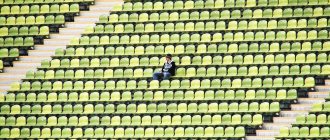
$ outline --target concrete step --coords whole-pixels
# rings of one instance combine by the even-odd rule
[[[266,130],[278,130],[283,127],[291,127],[291,124],[285,123],[264,123],[263,125],[263,129]]]
[[[123,0],[95,0],[95,2],[123,2]]]
[[[114,4],[120,5],[118,4],[123,4],[123,1],[119,0],[105,0],[103,1],[94,1],[97,2],[93,5],[103,5],[110,6],[114,6]]]
[[[50,45],[67,45],[70,41],[70,39],[64,38],[62,39],[46,39],[44,40],[44,44],[45,46]]]
[[[68,38],[69,39],[75,37],[80,37],[80,35],[72,34],[51,34],[50,37],[52,39],[57,39]]]
[[[13,66],[16,67],[26,67],[30,66],[37,67],[41,65],[40,63],[33,62],[29,62],[15,61],[14,63],[13,61]]]
[[[30,56],[47,56],[48,57],[53,55],[56,53],[54,51],[46,50],[29,50],[28,53]]]
[[[84,29],[89,26],[95,26],[95,24],[93,23],[85,23],[79,22],[81,23],[73,24],[68,24],[67,27],[70,28],[79,28]]]
[[[52,50],[53,51],[59,48],[64,49],[65,49],[67,44],[69,44],[69,42],[65,45],[36,45],[35,49],[36,48],[35,50]]]
[[[280,116],[285,117],[295,117],[299,115],[305,115],[303,114],[307,115],[308,113],[308,111],[299,111],[301,110],[295,111],[290,111],[292,110],[288,111],[282,111],[280,112]]]
[[[0,84],[4,84],[9,85],[14,82],[17,82],[21,80],[21,78],[17,78],[11,77],[13,78],[0,78]]]
[[[323,98],[298,98],[298,103],[303,104],[310,104],[321,103],[325,102],[325,99]]]
[[[0,90],[9,90],[10,88],[11,87],[5,84],[0,84]]]
[[[0,94],[4,94],[5,96],[7,94],[7,90],[0,90]]]
[[[291,110],[296,111],[307,111],[311,110],[312,104],[292,104],[291,106]]]
[[[25,74],[16,74],[14,75],[6,73],[0,73],[0,79],[13,78],[24,78],[25,76]]]
[[[313,98],[327,98],[329,96],[329,92],[308,92],[308,97]]]
[[[15,74],[26,74],[27,71],[37,68],[38,67],[31,66],[23,67],[19,67],[15,66],[17,67],[9,67],[4,69],[5,72],[9,74],[9,73],[14,75]]]
[[[276,139],[272,136],[247,136],[246,135],[245,140],[274,140]]]
[[[275,136],[279,135],[279,131],[275,130],[256,130],[256,136]]]
[[[51,60],[51,57],[39,56],[20,56],[20,61],[31,62],[41,62],[43,60],[47,60],[45,59],[50,60]]]
[[[96,16],[105,15],[103,14],[109,15],[110,11],[109,13],[109,10],[101,10],[103,11],[99,10],[97,11],[81,11],[80,14],[82,16]]]
[[[81,16],[77,17],[73,20],[76,22],[86,22],[91,21],[95,22],[99,21],[99,17],[97,16]]]
[[[59,30],[59,34],[80,34],[85,30],[82,28],[60,28]]]
[[[296,122],[296,118],[294,117],[273,117],[273,123],[282,123],[280,124],[284,123],[291,124]]]
[[[330,85],[330,79],[326,79],[325,81],[325,85]]]
[[[315,88],[317,91],[324,92],[329,92],[330,90],[330,86],[326,85],[322,86],[315,86]]]
[[[85,27],[90,26],[96,25],[95,24],[95,22],[72,22],[65,25],[67,26],[65,27],[70,28],[78,28],[85,29]]]
[[[90,6],[90,10],[93,11],[104,11],[108,10],[108,11],[112,10],[112,6],[117,5],[116,3],[109,3],[109,5],[102,5],[98,4],[96,5]]]

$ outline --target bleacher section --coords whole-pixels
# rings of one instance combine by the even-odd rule
[[[290,108],[290,104],[297,102],[298,97],[311,90],[330,74],[330,56],[329,23],[330,9],[328,0],[255,0],[207,0],[205,1],[179,1],[127,2],[114,8],[110,15],[102,15],[96,27],[88,27],[81,38],[73,38],[65,50],[58,48],[51,60],[44,60],[36,71],[29,71],[21,83],[13,83],[7,95],[0,95],[0,138],[114,138],[118,139],[125,138],[177,139],[183,138],[240,139],[256,133],[256,129],[260,129],[264,122],[271,122],[273,116],[279,116],[280,110]],[[312,110],[314,121],[300,121],[305,117],[300,117],[292,129],[282,128],[280,138],[330,138],[330,132],[325,120],[327,112],[319,104]],[[176,75],[167,80],[157,81],[151,79],[153,73],[160,70],[166,53],[171,53],[177,65]],[[323,105],[325,109],[329,104]]]
[[[0,59],[4,62],[1,66],[1,72],[3,68],[3,64],[6,66],[11,66],[13,61],[18,59],[19,55],[26,55],[28,49],[33,49],[34,44],[42,44],[44,39],[49,37],[50,33],[58,32],[59,28],[64,26],[65,21],[73,21],[73,17],[79,13],[80,9],[87,10],[89,4],[93,4],[93,0],[80,0],[74,1],[70,0],[66,1],[62,0],[45,0],[47,1],[39,0],[5,0],[0,2],[0,43],[1,51]]]
[[[329,138],[329,131],[330,133],[329,124],[328,126],[330,117],[328,116],[330,111],[330,102],[327,102],[323,104],[322,103],[316,104],[314,104],[310,112],[311,113],[306,116],[302,115],[297,117],[296,119],[296,123],[295,124],[294,123],[292,128],[287,128],[285,127],[280,130],[280,134],[281,135],[276,138],[282,139],[295,138],[303,138],[320,139],[324,139]]]

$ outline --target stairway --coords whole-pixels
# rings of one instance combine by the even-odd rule
[[[66,48],[70,41],[74,37],[80,37],[84,30],[88,26],[95,26],[95,24],[98,20],[100,15],[107,14],[109,13],[113,6],[124,3],[122,0],[95,0],[94,5],[89,5],[89,11],[81,11],[79,15],[74,17],[74,22],[66,22],[63,28],[59,28],[59,33],[50,34],[50,39],[44,39],[44,45],[35,45],[33,50],[29,50],[27,56],[20,56],[18,61],[13,61],[13,67],[5,67],[3,73],[0,73],[0,93],[5,93],[9,89],[12,82],[17,82],[21,81],[21,79],[25,77],[26,72],[30,70],[36,70],[37,67],[41,65],[41,61],[47,59],[51,59],[51,56],[55,54],[55,50],[59,48]]]
[[[325,102],[325,98],[327,98],[329,94],[330,88],[330,79],[326,79],[328,80],[325,80],[325,85],[316,86],[315,88],[315,92],[309,92],[307,98],[298,98],[297,103],[295,104],[291,104],[291,110],[281,110],[279,114],[280,114],[279,117],[273,117],[273,122],[268,123],[264,123],[261,130],[256,130],[256,136],[246,136],[246,140],[275,140],[275,136],[279,135],[279,129],[282,127],[291,127],[291,123],[295,123],[296,119],[296,116],[303,115],[307,115],[309,111],[314,103],[321,103]]]

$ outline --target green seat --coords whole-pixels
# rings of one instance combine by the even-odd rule
[[[79,5],[77,4],[71,4],[69,8],[69,11],[72,12],[79,12]]]
[[[123,5],[123,10],[128,11],[132,10],[133,6],[133,4],[130,2],[128,2]],[[140,7],[141,5],[141,9],[135,9],[135,7],[138,7],[136,6],[135,6],[137,3],[134,4],[134,11],[135,10],[142,10],[142,4],[143,3],[138,2],[138,4],[141,4]]]
[[[164,9],[169,10],[169,9],[173,9],[174,4],[173,3],[172,1],[166,1],[164,4]]]
[[[108,20],[108,15],[101,15],[99,18],[99,22],[104,23],[108,22],[109,18]]]
[[[329,127],[322,127],[320,131],[320,136],[328,136],[329,134],[328,129],[329,131]]]

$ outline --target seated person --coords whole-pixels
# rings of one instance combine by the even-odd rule
[[[173,76],[175,75],[176,67],[175,63],[176,62],[172,61],[172,56],[171,54],[167,54],[166,56],[166,60],[161,70],[162,71],[156,72],[153,74],[153,80],[161,80],[159,79],[167,80],[171,77],[169,76]]]

